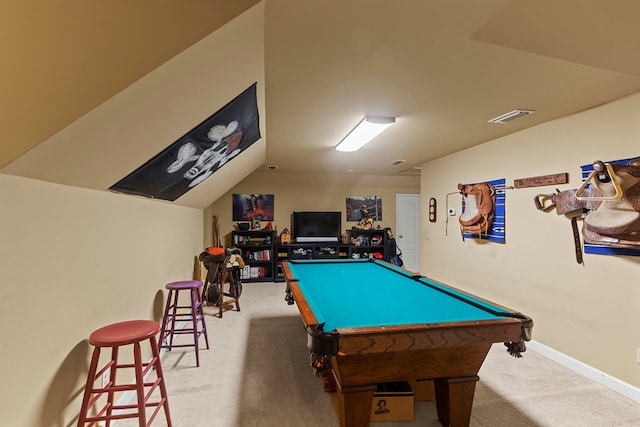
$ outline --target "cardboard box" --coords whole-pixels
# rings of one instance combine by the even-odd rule
[[[376,392],[374,392],[370,418],[370,422],[391,421],[414,421],[414,396],[409,382],[398,382],[378,384]]]
[[[410,381],[410,385],[413,391],[414,395],[414,402],[425,401],[435,401],[435,393],[434,384],[433,380],[429,379],[416,379]]]

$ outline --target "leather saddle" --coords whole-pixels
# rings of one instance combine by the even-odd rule
[[[232,283],[233,290],[236,294],[236,298],[239,298],[242,292],[242,284],[240,276],[240,269],[244,266],[244,262],[241,257],[241,251],[236,248],[228,248],[210,247],[199,254],[199,259],[207,270],[207,274],[202,296],[204,301],[210,303],[217,304],[221,295],[223,283],[219,282],[224,278],[224,274],[228,272],[232,274],[233,278],[230,282]]]
[[[490,183],[480,183],[468,185],[458,184],[458,189],[463,198],[464,210],[459,218],[462,233],[479,234],[484,234],[488,232],[492,226],[495,215],[496,192],[494,187]]]
[[[631,161],[626,164],[613,164],[597,161],[593,163],[594,170],[583,183],[580,188],[562,191],[556,189],[556,194],[539,194],[534,197],[534,202],[538,210],[549,211],[555,208],[558,215],[567,214],[571,217],[574,224],[574,238],[577,242],[576,251],[579,251],[579,238],[575,222],[577,218],[583,218],[582,234],[585,242],[613,247],[623,247],[640,249],[640,158]]]
[[[625,165],[604,163],[600,161],[594,163],[594,171],[584,183],[590,183],[600,192],[602,196],[591,197],[583,196],[579,190],[576,193],[576,197],[583,200],[600,202],[599,206],[584,218],[583,227],[583,237],[587,242],[618,247],[630,247],[640,249],[640,158]]]

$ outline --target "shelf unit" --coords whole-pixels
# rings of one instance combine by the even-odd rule
[[[275,251],[276,232],[269,230],[240,230],[236,231],[232,231],[232,245],[240,250],[245,266],[241,271],[241,280],[244,282],[270,282],[275,280]]]
[[[332,242],[326,243],[300,243],[280,244],[277,246],[278,250],[278,256],[286,256],[287,259],[321,259],[325,258],[329,259],[342,258],[348,258],[349,254],[349,244],[340,244]]]
[[[298,243],[278,244],[276,247],[276,281],[283,281],[284,277],[281,268],[280,263],[289,259],[293,260],[304,259],[327,259],[348,258],[350,255],[349,249],[350,245],[346,243],[328,242],[318,242],[316,243]]]
[[[239,248],[246,266],[241,272],[241,278],[243,282],[266,282],[270,281],[281,282],[284,278],[280,262],[287,260],[305,259],[376,258],[388,261],[387,247],[388,235],[384,229],[365,230],[357,229],[352,229],[347,232],[347,243],[331,242],[297,243],[276,244],[276,231],[261,230],[233,231],[232,236],[233,246]]]
[[[388,261],[388,254],[386,253],[386,249],[388,237],[386,230],[382,229],[373,229],[369,230],[357,229],[350,229],[347,234],[350,245],[350,250],[349,257],[354,258],[376,258]]]

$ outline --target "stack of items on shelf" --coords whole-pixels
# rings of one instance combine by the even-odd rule
[[[236,230],[232,232],[232,241],[234,246],[241,251],[246,264],[241,273],[241,279],[248,281],[269,281],[274,280],[274,255],[276,236],[276,232],[272,230]]]
[[[264,278],[268,277],[268,268],[261,266],[254,266],[246,265],[241,271],[241,279],[245,280],[249,279],[253,279]]]
[[[245,259],[259,261],[267,261],[271,260],[271,250],[261,250],[257,251],[246,251],[245,254]]]

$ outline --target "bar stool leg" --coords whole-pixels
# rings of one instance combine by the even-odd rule
[[[136,389],[138,413],[139,427],[147,427],[146,419],[146,415],[144,393],[144,379],[143,375],[141,351],[140,346],[138,342],[133,344],[134,348],[134,366],[136,381]]]
[[[195,294],[198,292],[197,289],[192,289],[190,292],[191,309],[192,331],[193,338],[194,342],[195,353],[196,359],[196,366],[199,367],[199,332],[198,327],[199,309],[196,303],[196,299]]]
[[[118,365],[119,347],[111,347],[111,362],[109,380],[109,385],[107,386],[109,390],[107,394],[107,414],[106,427],[110,426],[111,419],[115,397],[115,391],[111,385],[115,384],[116,378],[116,372]]]
[[[178,306],[179,292],[174,290],[173,295],[173,302],[171,318],[171,323],[169,343],[169,352],[173,346],[174,335],[174,331],[176,330],[176,318],[178,315]]]
[[[159,342],[159,344],[163,344],[167,345],[167,350],[171,351],[173,347],[173,342],[178,306],[178,300],[179,292],[171,289],[168,294],[163,321]],[[168,326],[169,322],[171,326]]]
[[[93,382],[95,379],[100,352],[100,347],[94,348],[87,377],[87,383],[85,389],[77,426],[80,427],[84,427],[86,420],[90,404],[93,386]]]
[[[157,377],[161,379],[159,384],[162,403],[164,410],[167,423],[167,427],[172,427],[172,423],[169,406],[168,396],[165,383],[164,378],[163,370],[160,361],[160,357],[158,343],[156,342],[156,338],[152,336],[150,339],[152,345],[151,346],[152,354],[155,360],[155,368]]]
[[[168,332],[167,326],[169,319],[169,312],[171,305],[170,303],[173,291],[169,290],[165,306],[163,318],[160,335],[159,338],[159,342],[161,345],[164,341]]]
[[[195,290],[198,303],[199,311],[199,318],[202,323],[202,332],[204,335],[207,350],[208,348],[209,350],[208,334],[206,324],[206,320],[204,316],[204,311],[203,307],[204,307],[202,298],[201,293],[196,290]]]

